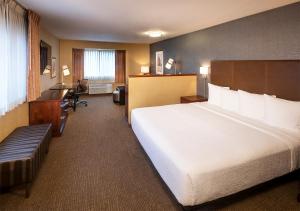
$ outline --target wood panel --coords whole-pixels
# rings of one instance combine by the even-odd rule
[[[275,95],[280,98],[291,100],[300,100],[300,60],[250,60],[248,61],[212,61],[211,66],[211,83],[224,86],[228,86],[232,89],[237,90],[239,89],[254,93]]]
[[[185,75],[181,75],[171,76],[147,77],[129,77],[128,82],[128,98],[126,108],[128,108],[128,122],[131,123],[131,110],[137,108],[154,106],[158,106],[172,104],[176,104],[180,103],[180,97],[185,96],[189,96],[196,95],[197,81],[197,75]]]
[[[53,136],[59,136],[62,134],[67,118],[68,114],[66,110],[65,111],[65,106],[67,106],[63,101],[68,91],[67,89],[63,90],[48,90],[42,93],[41,97],[34,101],[30,102],[29,103],[29,124],[31,125],[48,123],[52,123],[52,128]]]
[[[221,61],[223,62],[216,61],[211,63],[211,79],[215,85],[224,86],[232,86],[234,83],[233,75],[234,71],[234,64],[231,62]]]
[[[294,62],[296,61],[287,61],[285,62],[267,62],[267,78],[268,78],[267,82],[267,86],[266,90],[267,90],[269,94],[273,94],[279,97],[288,99],[293,100],[300,100],[300,61]]]
[[[125,83],[126,73],[126,51],[124,50],[116,50],[115,59],[115,82],[118,83]]]

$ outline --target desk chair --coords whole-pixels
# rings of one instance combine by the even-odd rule
[[[77,83],[76,87],[72,88],[74,89],[69,89],[69,91],[67,97],[66,97],[69,103],[69,107],[70,107],[74,110],[72,111],[76,111],[76,109],[77,105],[82,104],[86,106],[88,105],[87,101],[85,100],[79,100],[79,99],[82,94],[86,94],[88,93],[87,84],[87,80],[81,80],[83,81],[78,80]]]
[[[87,94],[88,93],[87,80],[78,80],[77,83],[76,89],[74,95],[75,93],[75,110],[77,105],[82,104],[86,106],[88,105],[88,102],[85,100],[79,100],[79,97],[84,94]]]

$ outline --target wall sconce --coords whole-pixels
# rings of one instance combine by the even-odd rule
[[[68,66],[67,65],[63,65],[62,68],[62,85],[64,85],[63,81],[64,77],[65,76],[66,76],[70,75],[70,71]]]
[[[209,69],[209,67],[207,67],[203,66],[199,68],[200,72],[200,73],[204,79],[204,97],[206,97],[206,82]]]
[[[174,67],[175,74],[177,74],[176,71],[176,62],[173,60],[175,59],[169,58],[168,62],[166,63],[165,68],[169,70],[172,68],[173,65]]]
[[[202,67],[201,65],[200,70],[200,74],[204,76],[205,77],[207,77],[208,73],[209,67]]]
[[[149,74],[149,66],[141,66],[141,73],[145,75],[148,74]]]
[[[51,66],[49,65],[47,65],[44,70],[43,73],[43,75],[50,74],[51,68]]]

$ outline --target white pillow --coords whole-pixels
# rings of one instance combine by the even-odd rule
[[[214,105],[221,106],[221,93],[222,89],[229,89],[229,87],[224,87],[215,85],[208,83],[208,95],[209,95],[208,99],[208,103]]]
[[[239,102],[239,114],[243,115],[247,117],[255,119],[262,120],[264,119],[265,112],[265,108],[264,95],[260,94],[255,94],[240,90],[238,90]]]
[[[267,95],[264,96],[265,102],[265,117],[264,119],[266,123],[272,126],[281,128],[286,129],[290,131],[295,132],[300,134],[300,102],[284,100],[284,99],[275,98]]]
[[[232,90],[222,89],[221,92],[221,106],[222,108],[230,111],[237,112],[239,111],[239,96],[237,91]]]

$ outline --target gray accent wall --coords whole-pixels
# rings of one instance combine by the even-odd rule
[[[211,60],[271,60],[300,59],[300,2],[240,19],[180,36],[151,44],[150,46],[151,68],[151,72],[155,74],[155,51],[164,51],[164,65],[169,58],[174,58],[177,63],[177,69],[182,73],[198,73],[198,94],[204,95],[204,81],[199,74],[199,66],[209,66]],[[174,68],[169,71],[164,68],[164,73],[174,73]]]

